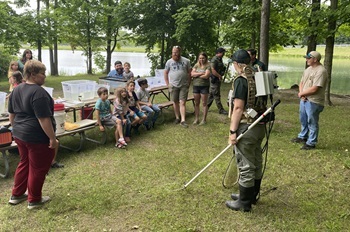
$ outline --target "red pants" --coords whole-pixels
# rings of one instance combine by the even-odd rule
[[[15,173],[14,182],[14,186],[12,192],[12,196],[19,196],[23,195],[28,188],[28,202],[40,202],[42,195],[42,189],[45,179],[46,175],[48,172],[55,154],[55,150],[49,148],[49,144],[42,144],[28,143],[15,138],[15,142],[17,143],[20,156],[20,161],[18,165]]]

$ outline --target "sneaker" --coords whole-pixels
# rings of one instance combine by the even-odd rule
[[[197,125],[199,123],[198,120],[195,120],[193,123],[193,125]]]
[[[199,125],[205,125],[206,123],[206,121],[201,121]]]
[[[307,140],[308,139],[304,139],[297,137],[290,140],[292,141],[290,142],[295,143],[301,143],[305,144]]]
[[[219,111],[219,114],[228,115],[228,112],[226,110],[222,109]]]
[[[131,142],[131,141],[130,137],[126,137],[124,138],[125,142],[128,142],[126,143],[130,142]]]
[[[180,124],[182,127],[187,128],[188,128],[188,124],[184,121],[183,120]]]
[[[55,163],[51,164],[51,168],[63,168],[64,166],[65,165],[57,162],[53,162]]]
[[[145,125],[147,131],[151,130],[152,127],[150,125],[146,124]]]
[[[315,145],[311,145],[305,144],[301,147],[301,150],[311,150],[316,148]]]
[[[27,194],[23,194],[23,195],[16,197],[18,196],[11,196],[9,202],[9,204],[14,205],[16,205],[22,202],[27,200],[28,199],[28,195]]]
[[[177,118],[176,120],[175,118],[174,124],[178,124],[182,121],[181,120]]]
[[[47,202],[51,200],[49,196],[42,196],[41,201],[39,202],[30,202],[29,201],[28,206],[27,208],[31,210],[31,209],[35,209],[40,208]]]
[[[119,138],[118,141],[118,143],[123,145],[126,146],[127,144],[125,140],[123,139],[125,138]]]

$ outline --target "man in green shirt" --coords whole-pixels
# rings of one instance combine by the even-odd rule
[[[223,107],[222,103],[221,102],[221,92],[220,94],[221,81],[223,81],[223,77],[225,72],[226,67],[224,65],[222,58],[224,55],[226,50],[223,48],[218,48],[216,51],[216,55],[212,58],[211,63],[211,71],[212,73],[210,77],[210,89],[208,103],[208,109],[209,109],[215,99],[216,104],[218,109],[219,109],[219,114],[222,114],[227,115],[228,113]]]

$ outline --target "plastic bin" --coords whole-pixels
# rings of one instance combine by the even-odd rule
[[[0,114],[5,113],[5,109],[6,97],[7,94],[4,92],[0,92]]]
[[[126,80],[123,79],[119,80],[115,78],[107,77],[102,77],[100,78],[99,79],[99,84],[109,85],[110,87],[110,93],[114,93],[115,89],[119,87],[126,87]]]
[[[41,87],[43,88],[48,92],[51,97],[53,96],[53,92],[54,88],[43,86]]]
[[[95,95],[95,89],[96,83],[95,81],[85,80],[74,80],[72,81],[67,81],[61,82],[64,96],[65,101],[66,100],[76,101],[83,100],[89,100],[94,99]]]

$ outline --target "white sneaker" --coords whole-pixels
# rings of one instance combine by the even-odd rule
[[[22,202],[27,200],[28,196],[27,194],[23,194],[22,196],[15,197],[17,196],[12,196],[10,197],[9,204],[14,205],[16,205]]]
[[[41,201],[39,202],[32,202],[28,203],[28,207],[26,208],[30,209],[33,209],[40,208],[47,202],[51,200],[52,199],[48,196],[42,196]]]

